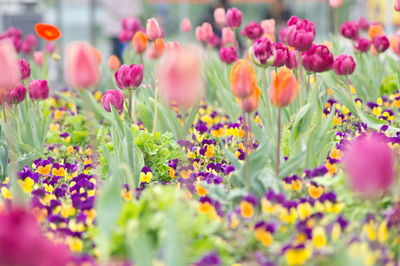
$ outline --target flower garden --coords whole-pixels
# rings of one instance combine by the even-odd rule
[[[182,20],[181,31],[188,37],[186,42],[170,41],[155,18],[148,19],[145,25],[135,18],[123,19],[120,38],[127,42],[123,65],[115,55],[107,58],[87,42],[68,43],[62,58],[57,43],[63,33],[53,25],[41,23],[34,25],[36,34],[24,36],[20,30],[12,27],[0,35],[0,96],[2,105],[0,147],[0,265],[201,265],[399,265],[400,257],[400,74],[399,70],[400,35],[386,36],[384,26],[364,20],[346,22],[340,26],[340,33],[319,44],[316,40],[316,23],[293,16],[275,41],[274,21],[269,20],[242,25],[242,12],[235,8],[216,11],[215,16],[222,29],[222,37],[218,37],[207,22],[193,29],[189,19]],[[51,62],[64,61],[66,89],[60,91],[52,90],[48,75]],[[43,50],[37,47],[38,37],[44,41]]]

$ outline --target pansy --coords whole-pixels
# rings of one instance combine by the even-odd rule
[[[275,231],[275,225],[270,223],[268,224],[263,221],[259,221],[254,227],[254,232],[255,238],[259,241],[266,247],[272,246],[271,245],[273,241],[273,235]]]
[[[240,208],[242,217],[247,218],[252,218],[255,212],[255,208],[256,208],[258,204],[258,200],[257,197],[251,194],[247,195],[248,196],[243,197],[240,203]]]
[[[145,166],[141,169],[140,178],[140,182],[143,183],[149,183],[151,180],[153,176],[152,170],[149,167]]]

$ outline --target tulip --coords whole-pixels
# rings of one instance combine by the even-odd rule
[[[312,33],[315,38],[316,31],[315,27],[315,23],[311,21],[306,19],[302,19],[298,17],[294,16],[292,16],[287,23],[287,26],[296,26],[296,29],[301,30]]]
[[[213,34],[211,37],[210,39],[209,37],[208,44],[212,47],[217,48],[221,46],[221,41],[217,34]]]
[[[261,26],[266,34],[274,35],[275,33],[275,24],[276,24],[274,19],[266,19],[268,20],[264,20],[261,22]]]
[[[400,12],[400,0],[395,0],[394,7],[394,9],[398,12]]]
[[[390,44],[389,40],[388,39],[386,36],[375,36],[373,39],[373,45],[377,52],[380,53],[384,52],[389,48]]]
[[[206,40],[206,36],[202,26],[197,26],[195,30],[196,39],[200,42],[205,42]]]
[[[371,24],[368,30],[368,34],[371,40],[372,40],[377,36],[381,36],[385,35],[384,29],[383,29],[382,25],[378,24],[373,24],[372,26]]]
[[[332,55],[328,48],[324,45],[314,45],[307,51],[302,53],[302,58],[301,56],[302,63],[305,69],[310,72],[324,72],[328,70],[330,70],[334,60]]]
[[[238,28],[240,27],[242,23],[242,19],[243,15],[241,11],[236,8],[229,8],[226,14],[226,22],[228,27],[234,28]]]
[[[232,29],[228,27],[226,27],[222,29],[222,41],[223,45],[234,44],[235,44],[235,35]]]
[[[400,56],[400,38],[397,34],[396,36],[392,36],[390,39],[390,46],[393,51],[396,55]]]
[[[289,28],[287,27],[285,28],[284,28],[280,31],[279,36],[280,43],[281,42],[287,44],[288,42],[288,36]]]
[[[258,107],[261,90],[255,83],[252,92],[252,93],[249,97],[242,99],[240,99],[239,102],[243,112],[245,113],[249,113],[254,112],[256,111]]]
[[[130,31],[124,30],[122,30],[119,34],[119,41],[123,43],[129,42],[131,40],[134,35],[134,33]]]
[[[108,67],[109,65],[110,70],[115,71],[120,67],[121,63],[120,59],[116,56],[115,55],[111,55],[109,58],[108,63]]]
[[[140,30],[141,26],[141,22],[139,19],[132,17],[127,17],[129,18],[124,18],[121,23],[122,25],[123,30],[135,33]]]
[[[180,28],[181,31],[186,33],[191,31],[192,27],[191,21],[187,18],[185,18],[181,21]]]
[[[157,39],[152,43],[152,44],[148,52],[148,56],[152,59],[156,59],[160,58],[163,54],[165,48],[165,44],[163,39],[161,38]]]
[[[37,51],[33,53],[33,57],[35,64],[40,65],[44,64],[43,63],[43,52],[39,51]]]
[[[271,65],[274,61],[275,60],[275,56],[273,46],[268,38],[264,37],[259,39],[252,45],[252,46],[249,50],[250,57],[255,64],[262,67],[267,67]]]
[[[343,2],[343,0],[329,0],[329,4],[331,8],[338,8],[342,6]]]
[[[109,90],[107,91],[106,91],[102,98],[103,104],[104,109],[108,112],[111,112],[111,104],[117,111],[121,112],[123,110],[124,100],[125,100],[124,95],[120,90]]]
[[[260,24],[254,21],[252,22],[250,22],[241,32],[241,34],[249,39],[254,40],[258,39],[259,38],[263,35],[264,31]]]
[[[226,21],[225,11],[224,8],[218,8],[214,10],[214,19],[217,25],[221,27],[225,25]]]
[[[29,95],[32,100],[44,100],[48,98],[49,94],[49,89],[47,80],[32,80],[29,86]]]
[[[289,55],[289,49],[281,44],[281,43],[278,42],[273,44],[273,48],[275,51],[275,60],[272,65],[274,67],[281,67],[285,65]]]
[[[37,39],[34,34],[28,34],[27,36],[26,34],[25,40],[22,42],[21,47],[21,51],[26,54],[28,54],[32,53],[35,49],[37,45]]]
[[[157,68],[157,73],[160,83],[160,88],[163,96],[166,101],[171,104],[175,103],[179,106],[187,108],[191,107],[200,101],[204,93],[204,89],[202,73],[202,57],[200,53],[200,48],[193,46],[182,46],[182,49],[169,51],[159,62]]]
[[[19,60],[19,64],[20,76],[22,80],[29,78],[29,77],[31,73],[31,69],[29,64],[27,60],[23,58]]]
[[[358,38],[359,32],[359,27],[358,23],[352,21],[348,21],[348,22],[343,23],[340,30],[342,35],[346,38],[352,39],[354,40]]]
[[[290,50],[292,51],[288,51],[288,57],[285,63],[285,66],[290,69],[294,69],[298,67],[297,56],[297,54],[295,50]]]
[[[168,52],[174,50],[180,50],[181,48],[181,47],[180,43],[176,42],[167,42],[165,45],[165,50]]]
[[[270,92],[270,99],[273,105],[280,108],[288,106],[296,97],[297,93],[299,89],[299,84],[296,79],[291,70],[286,68],[282,68],[278,70],[277,74],[273,73],[272,76],[272,80]]]
[[[214,34],[213,29],[211,24],[207,22],[206,22],[202,24],[203,33],[206,41],[210,40],[210,38],[212,38]]]
[[[9,96],[12,103],[17,103],[21,102],[25,99],[26,95],[26,88],[21,84],[19,84],[13,88],[10,92]]]
[[[114,77],[115,80],[117,85],[120,89],[135,89],[139,87],[142,82],[144,73],[144,69],[143,65],[136,65],[134,64],[129,66],[127,65],[123,65],[115,72]]]
[[[99,68],[99,64],[97,56],[94,50],[88,43],[84,42],[75,42],[69,44],[66,49],[66,60],[65,73],[68,84],[77,89],[86,89],[95,86],[98,82],[100,78]]]
[[[366,31],[369,29],[370,25],[370,24],[366,18],[364,17],[360,17],[358,21],[358,25],[359,29]]]
[[[236,62],[232,69],[230,73],[230,79],[232,91],[233,95],[239,98],[243,99],[251,96],[254,87],[256,83],[256,73],[254,69],[246,60],[242,59]]]
[[[49,54],[53,54],[55,52],[56,48],[55,44],[52,42],[47,42],[45,45],[45,51]]]
[[[149,19],[148,19],[146,23],[146,33],[148,37],[151,41],[153,41],[157,39],[162,37],[162,31],[157,19],[153,18]]]
[[[300,29],[301,30],[298,29],[294,26],[290,26],[287,31],[287,41],[288,45],[294,47],[296,50],[301,51],[306,51],[311,48],[312,45],[315,37],[313,33],[312,32],[308,32],[304,30]]]
[[[343,54],[339,56],[335,59],[333,64],[332,67],[337,75],[343,75],[347,76],[353,74],[353,73],[355,70],[356,64],[352,56]]]
[[[220,57],[221,61],[227,64],[231,64],[237,60],[238,58],[238,56],[235,48],[233,47],[222,47],[219,52]]]
[[[372,44],[370,40],[361,38],[359,39],[357,39],[354,44],[354,48],[360,52],[365,52],[369,51],[371,44]]]
[[[146,51],[147,47],[148,40],[147,36],[144,32],[140,31],[139,31],[137,32],[136,32],[132,40],[132,45],[134,49],[137,54],[142,54]]]
[[[395,170],[395,165],[393,151],[388,146],[385,139],[381,136],[376,134],[365,135],[365,134],[358,137],[350,143],[345,152],[343,157],[344,169],[348,173],[350,185],[354,191],[364,197],[374,197],[388,191],[392,186],[394,184],[396,175]]]
[[[12,43],[8,40],[2,40],[0,43],[0,94],[4,94],[4,95],[8,94],[11,89],[17,85],[20,80],[20,73],[19,64],[16,52],[14,48]]]

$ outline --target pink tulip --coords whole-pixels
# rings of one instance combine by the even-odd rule
[[[214,34],[213,29],[211,24],[207,22],[206,22],[202,24],[203,31],[206,41],[210,40],[213,36]]]
[[[288,52],[288,57],[285,63],[285,66],[290,69],[294,69],[298,67],[297,54],[298,53],[294,50],[292,50]]]
[[[266,19],[268,20],[264,20],[261,22],[261,26],[263,29],[265,34],[275,35],[275,20],[273,19]]]
[[[329,0],[329,3],[330,7],[334,8],[338,8],[342,6],[343,2],[343,0]]]
[[[335,60],[332,66],[332,67],[337,75],[345,75],[345,76],[353,74],[353,73],[355,70],[356,64],[352,56],[343,54],[343,55],[338,56]]]
[[[273,48],[275,51],[275,60],[272,65],[272,66],[276,67],[280,67],[284,66],[288,59],[289,53],[289,49],[281,44],[281,43],[278,42],[273,44]]]
[[[254,43],[249,50],[250,57],[255,64],[262,67],[267,67],[271,65],[272,65],[275,60],[275,54],[274,48],[272,44],[268,38],[264,37],[263,37],[254,42]]]
[[[180,43],[176,42],[168,42],[165,44],[165,48],[167,52],[169,52],[173,50],[180,50],[181,48],[181,47]]]
[[[0,94],[7,95],[11,89],[17,85],[20,80],[19,62],[18,61],[17,55],[12,43],[8,40],[2,40],[0,43]]]
[[[31,69],[29,64],[27,60],[23,58],[19,61],[20,76],[22,80],[29,78],[29,77],[31,73]]]
[[[128,18],[124,18],[121,23],[122,25],[123,30],[125,30],[133,33],[133,34],[140,30],[141,26],[141,22],[138,18],[130,17],[126,17]]]
[[[140,86],[142,82],[144,73],[144,69],[143,65],[136,65],[134,64],[129,66],[127,65],[122,65],[114,74],[114,78],[117,85],[120,89],[135,89]]]
[[[394,7],[394,9],[398,12],[400,12],[400,0],[395,0]]]
[[[377,196],[388,191],[393,184],[396,176],[393,151],[388,147],[384,136],[374,134],[362,135],[358,137],[349,144],[343,158],[344,168],[348,174],[351,187],[359,194],[365,197],[370,197]]]
[[[124,99],[125,101],[124,94],[119,90],[108,90],[103,96],[102,100],[104,109],[108,112],[111,112],[111,105],[118,111],[122,111],[123,109]]]
[[[359,24],[356,22],[350,21],[346,21],[348,22],[343,23],[340,30],[342,34],[345,38],[353,39],[354,40],[358,38],[359,34]]]
[[[191,21],[187,18],[185,18],[181,21],[180,28],[181,31],[187,33],[185,32],[190,32],[192,28],[192,26]]]
[[[39,65],[39,66],[43,64],[43,55],[42,51],[37,51],[33,53],[33,57],[35,64]]]
[[[216,23],[219,27],[221,27],[225,25],[226,21],[225,11],[224,8],[218,8],[214,10],[214,19]]]
[[[146,23],[146,33],[149,39],[153,41],[156,39],[161,38],[162,36],[162,31],[160,26],[156,18],[150,18],[152,19],[148,19]]]
[[[254,21],[252,22],[250,22],[241,32],[241,34],[249,39],[253,40],[257,40],[259,38],[263,35],[264,31],[260,24]]]
[[[196,39],[200,42],[205,42],[206,40],[206,36],[203,30],[203,27],[201,26],[197,26],[195,30]]]
[[[373,39],[372,43],[377,52],[380,53],[384,52],[389,48],[390,44],[389,39],[385,36],[375,36]]]
[[[171,104],[176,104],[179,106],[188,108],[199,102],[203,96],[204,90],[202,71],[201,50],[195,46],[184,46],[179,50],[173,50],[165,54],[165,55],[159,62],[157,68],[157,75],[159,79],[161,92],[166,101]]]
[[[32,80],[29,86],[29,95],[32,100],[44,100],[48,98],[49,94],[49,88],[47,80]]]
[[[22,43],[21,46],[21,50],[23,53],[28,54],[32,53],[35,49],[37,45],[37,39],[35,35],[33,34],[30,34],[26,35],[25,39]]]
[[[324,72],[331,69],[332,65],[334,61],[332,53],[329,50],[327,46],[323,45],[315,45],[313,44],[311,48],[308,50],[302,53],[301,60],[304,67],[307,71],[312,72]]]
[[[26,88],[21,84],[19,84],[13,88],[10,92],[9,94],[11,102],[13,103],[17,103],[21,102],[25,99],[26,95]]]
[[[235,48],[231,46],[229,47],[222,47],[219,52],[220,57],[221,61],[227,64],[231,64],[237,60],[238,58],[238,56]]]
[[[241,11],[236,8],[229,8],[226,14],[226,18],[227,26],[233,28],[238,28],[240,27],[242,23],[242,19],[243,15]]]
[[[235,44],[235,35],[232,29],[228,27],[226,27],[222,29],[222,42],[224,46],[230,44]]]
[[[99,65],[94,48],[85,42],[74,42],[76,43],[71,43],[67,46],[65,56],[66,60],[65,73],[68,84],[77,89],[85,89],[93,87],[97,84],[100,78]]]

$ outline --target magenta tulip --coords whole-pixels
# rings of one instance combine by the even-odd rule
[[[323,45],[314,45],[307,51],[302,53],[302,58],[301,56],[302,63],[305,69],[310,72],[324,72],[331,69],[334,60],[332,55],[327,46]]]
[[[285,66],[290,69],[294,69],[298,67],[297,54],[295,50],[292,50],[288,52],[288,57],[285,63]]]
[[[266,67],[271,66],[275,59],[274,49],[272,44],[268,38],[264,37],[259,39],[252,45],[252,46],[249,50],[250,57],[255,64],[259,66]]]
[[[111,105],[118,111],[122,111],[123,109],[124,102],[125,98],[123,93],[119,90],[109,90],[107,91],[106,91],[102,98],[103,104],[104,109],[108,112],[111,112]]]
[[[240,27],[242,23],[242,19],[243,15],[241,11],[236,8],[230,8],[226,13],[226,22],[228,27],[234,28],[238,28]]]
[[[378,53],[380,53],[384,52],[389,48],[390,44],[389,39],[385,36],[375,36],[372,42],[374,47]]]
[[[333,64],[332,67],[337,75],[345,75],[345,76],[353,74],[353,73],[355,70],[356,64],[352,56],[343,54],[339,56],[335,59]]]
[[[129,66],[127,65],[123,65],[115,72],[114,77],[115,80],[117,85],[120,89],[135,89],[140,86],[142,82],[144,73],[144,69],[143,65],[136,65],[134,64]]]
[[[283,45],[281,45],[283,44],[278,42],[273,44],[273,48],[275,51],[275,60],[272,65],[274,67],[280,67],[284,66],[289,56],[289,49]]]
[[[219,52],[220,57],[221,61],[227,64],[231,64],[237,60],[238,58],[238,56],[235,48],[233,47],[222,47]]]
[[[363,52],[368,52],[372,43],[370,40],[362,38],[358,39],[357,39],[354,44],[354,48],[360,52],[365,53]]]
[[[9,96],[11,103],[17,103],[21,102],[25,99],[26,95],[26,88],[21,84],[19,84],[16,86],[10,91]]]
[[[352,39],[354,40],[358,38],[359,34],[359,27],[358,23],[351,21],[347,21],[341,25],[341,30],[340,28],[341,33],[345,38]]]
[[[264,31],[260,24],[254,21],[252,22],[250,22],[241,32],[241,34],[249,39],[254,40],[258,39],[259,38],[263,35]]]

